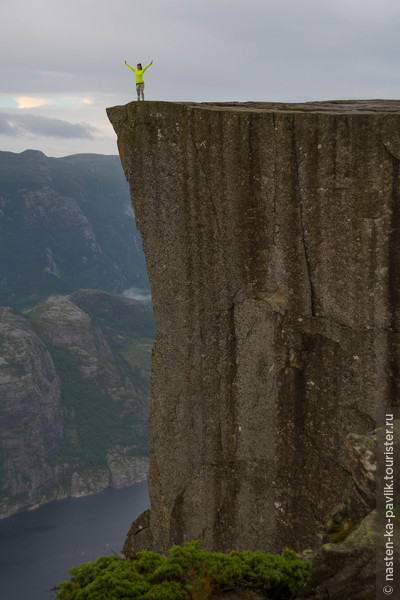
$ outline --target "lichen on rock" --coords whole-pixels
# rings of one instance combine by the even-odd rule
[[[346,598],[353,600],[375,600],[378,580],[384,582],[384,577],[380,578],[380,570],[384,569],[385,561],[378,557],[386,542],[385,533],[384,512],[381,505],[386,501],[383,495],[380,499],[377,483],[377,474],[383,478],[384,471],[377,458],[378,454],[382,456],[385,448],[382,428],[373,431],[367,435],[349,434],[346,439],[345,448],[347,463],[351,473],[351,480],[347,489],[343,491],[344,501],[333,510],[321,535],[322,545],[317,551],[311,552],[312,565],[307,582],[298,595],[299,600],[342,600]],[[399,562],[398,526],[394,535],[393,561]],[[394,427],[397,433],[393,446],[397,455],[399,449],[400,420],[394,420]]]

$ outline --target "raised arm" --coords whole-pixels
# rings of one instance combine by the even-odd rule
[[[153,60],[151,60],[151,61],[143,70],[143,72],[150,66],[153,64]]]
[[[125,64],[134,72],[136,73],[136,69],[135,69],[130,65],[128,64],[126,60],[125,59]]]

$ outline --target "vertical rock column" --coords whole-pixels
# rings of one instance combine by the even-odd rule
[[[400,250],[399,207],[400,103],[351,102],[296,105],[248,104],[205,104],[148,102],[107,109],[116,133],[121,160],[130,188],[138,227],[142,236],[151,285],[157,333],[153,356],[151,395],[150,515],[133,524],[125,549],[127,554],[144,547],[163,552],[173,544],[202,538],[205,548],[222,551],[242,549],[277,551],[286,546],[299,550],[314,543],[316,531],[341,496],[349,478],[342,451],[347,433],[365,433],[374,428],[377,407],[399,403],[399,256]]]

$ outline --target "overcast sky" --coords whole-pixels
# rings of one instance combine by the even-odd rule
[[[116,139],[105,113],[105,107],[129,102],[136,98],[134,73],[123,64],[125,59],[132,65],[154,63],[145,73],[146,99],[190,101],[298,101],[359,98],[400,98],[400,1],[393,0],[144,0],[0,0],[0,150],[19,152],[29,148],[39,149],[51,157],[86,152],[117,154]]]

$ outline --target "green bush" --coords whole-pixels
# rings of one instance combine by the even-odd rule
[[[303,562],[294,551],[284,549],[281,554],[272,554],[261,551],[253,552],[210,553],[203,550],[200,541],[193,541],[182,547],[174,546],[165,557],[153,552],[139,552],[135,560],[124,560],[115,556],[98,558],[95,562],[85,563],[79,567],[70,569],[72,577],[70,581],[61,583],[56,600],[127,600],[133,598],[148,600],[206,600],[213,591],[239,588],[246,590],[254,590],[276,600],[295,596],[307,579],[310,563]]]

